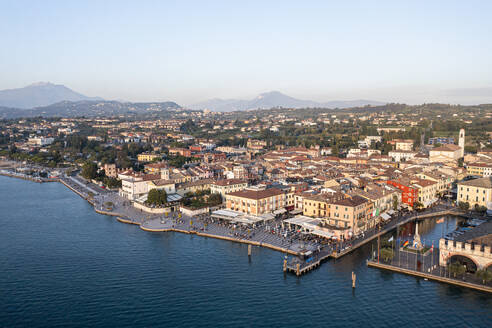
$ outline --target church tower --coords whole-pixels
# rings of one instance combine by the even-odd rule
[[[465,129],[460,129],[459,136],[458,146],[460,147],[460,157],[464,157],[465,138]]]

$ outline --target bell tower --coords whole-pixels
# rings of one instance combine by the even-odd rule
[[[458,146],[460,147],[460,157],[462,157],[464,156],[465,138],[465,129],[460,129],[459,136]]]

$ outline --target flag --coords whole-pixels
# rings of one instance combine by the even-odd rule
[[[403,247],[404,247],[408,246],[409,242],[408,240],[403,243]]]
[[[391,238],[388,239],[388,242],[392,242],[394,239],[392,235]]]

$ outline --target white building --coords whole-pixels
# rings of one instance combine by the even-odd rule
[[[418,153],[414,151],[404,150],[393,150],[388,153],[388,157],[389,155],[391,157],[393,161],[397,162],[406,161],[414,158],[417,154]]]
[[[44,146],[52,144],[54,142],[54,138],[50,137],[30,137],[28,140],[28,144],[35,146]]]

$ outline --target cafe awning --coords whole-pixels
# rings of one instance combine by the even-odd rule
[[[390,220],[391,218],[391,216],[390,215],[386,213],[382,213],[381,216],[382,219],[385,220]]]

